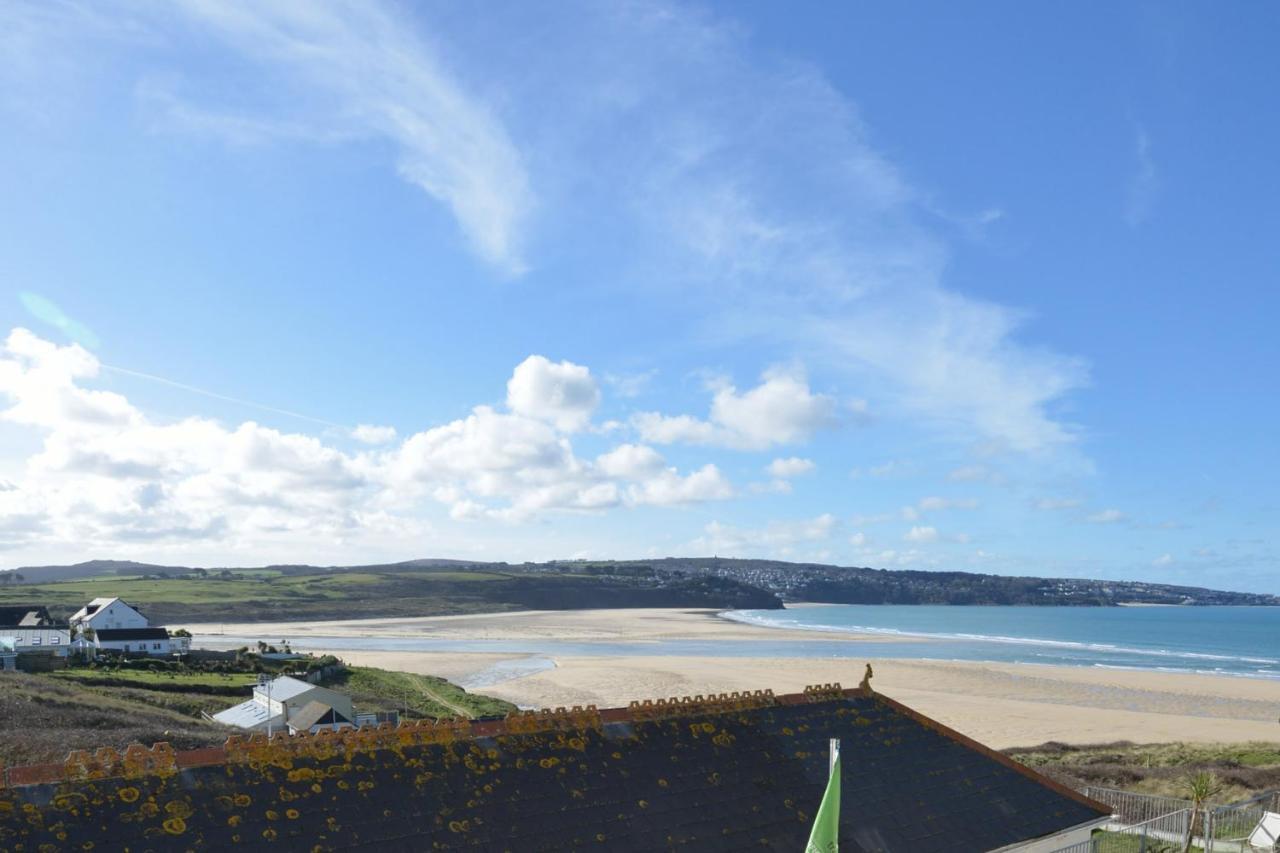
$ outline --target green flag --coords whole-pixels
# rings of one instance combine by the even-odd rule
[[[837,750],[826,790],[818,810],[806,848],[804,853],[838,853],[838,835],[840,812],[841,765],[839,751]]]

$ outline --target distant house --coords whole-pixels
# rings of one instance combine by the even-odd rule
[[[50,627],[55,624],[46,607],[33,605],[21,605],[19,606],[6,606],[0,607],[0,629],[14,627]]]
[[[213,715],[214,721],[239,728],[253,730],[266,730],[269,725],[274,728],[283,728],[308,705],[315,702],[325,705],[344,721],[351,721],[355,717],[351,698],[344,694],[287,676],[281,676],[266,684],[256,686],[252,699]]]
[[[354,727],[352,720],[330,706],[320,701],[311,701],[290,718],[287,724],[290,734],[313,734],[323,730],[329,730],[336,731],[341,729]]]
[[[95,632],[91,641],[94,648],[99,651],[110,651],[131,654],[145,654],[158,657],[166,657],[176,654],[186,654],[189,650],[190,638],[182,636],[171,636],[165,628],[157,627],[123,629],[100,629]]]
[[[71,617],[70,624],[73,630],[83,631],[88,628],[94,631],[149,628],[150,624],[147,618],[133,606],[119,598],[96,598]]]
[[[44,670],[64,667],[73,645],[71,634],[67,629],[47,627],[0,628],[0,648],[7,654],[12,654],[16,657],[12,662],[17,669]]]

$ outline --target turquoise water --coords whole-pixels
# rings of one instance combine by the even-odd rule
[[[849,633],[848,639],[793,639],[791,634],[772,639],[764,631],[760,640],[669,640],[640,642],[545,640],[447,640],[405,637],[291,637],[294,650],[360,650],[511,653],[524,659],[502,662],[477,675],[473,687],[490,685],[554,666],[554,657],[584,655],[656,656],[783,657],[856,659],[885,658],[983,661],[1207,673],[1280,680],[1280,608],[1248,607],[1192,607],[1106,608],[817,605],[779,611],[749,610],[724,613],[723,617],[768,627]],[[258,638],[198,634],[197,646],[232,648],[255,644]],[[867,633],[879,635],[873,642],[858,637]]]
[[[830,630],[919,639],[918,657],[1202,672],[1280,679],[1280,607],[1117,607],[1111,608],[818,605],[779,611],[737,611],[727,616],[751,624],[797,629]]]

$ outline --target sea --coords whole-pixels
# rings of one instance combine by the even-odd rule
[[[766,627],[843,632],[909,640],[909,647],[878,655],[882,657],[925,657],[950,660],[1008,662],[1213,674],[1280,679],[1280,607],[1204,606],[1036,607],[837,605],[812,605],[783,610],[744,610],[725,614],[727,618]]]
[[[470,688],[492,685],[555,666],[554,657],[575,655],[769,657],[849,659],[889,658],[1028,663],[1051,665],[1208,674],[1280,680],[1280,607],[1011,607],[857,605],[804,605],[781,610],[742,610],[722,612],[721,617],[768,628],[847,634],[847,640],[817,635],[811,640],[780,632],[776,640],[763,633],[760,640],[667,640],[632,642],[564,640],[453,640],[401,637],[301,637],[291,640],[294,650],[353,650],[510,653],[517,658],[503,661],[463,684]],[[259,637],[197,636],[205,644],[222,647],[253,645]]]

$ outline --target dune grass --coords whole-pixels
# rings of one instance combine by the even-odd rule
[[[1094,785],[1163,796],[1185,797],[1185,779],[1197,771],[1213,771],[1226,786],[1215,802],[1225,803],[1247,798],[1259,792],[1280,787],[1280,742],[1264,742],[1213,744],[1168,743],[1164,744],[1135,744],[1127,742],[1080,746],[1051,743],[1027,749],[1008,750],[1008,754],[1015,759],[1077,788]]]

